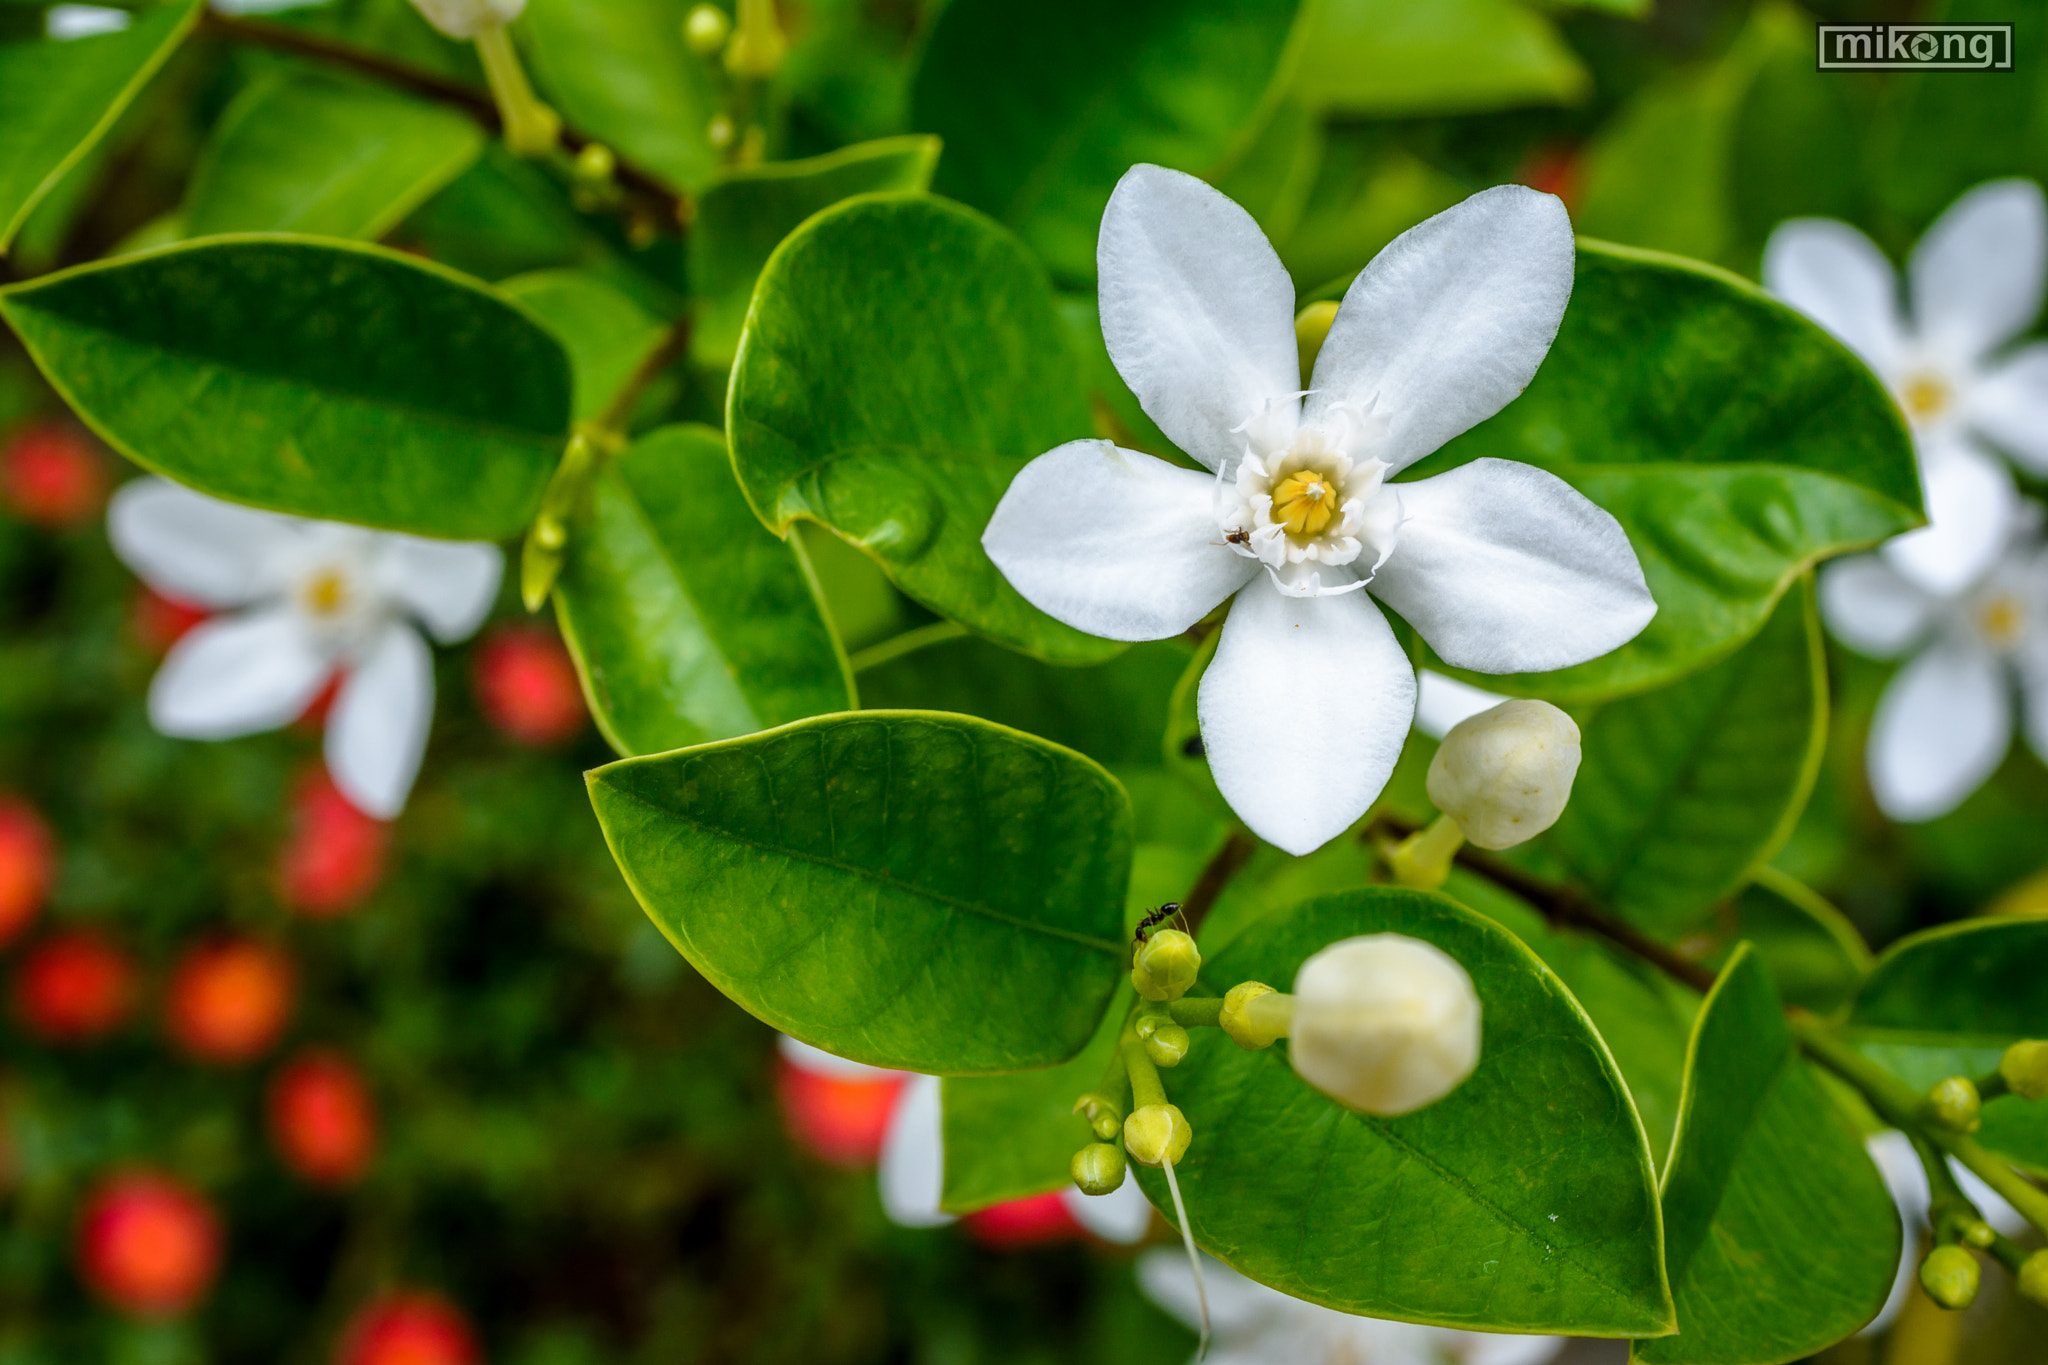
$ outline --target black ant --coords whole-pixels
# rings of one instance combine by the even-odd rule
[[[1165,920],[1179,915],[1182,906],[1177,902],[1167,902],[1141,919],[1134,936],[1134,943],[1141,945],[1145,942],[1147,932]]]
[[[1225,533],[1226,542],[1232,545],[1248,545],[1250,540],[1250,533],[1240,528],[1232,528]]]

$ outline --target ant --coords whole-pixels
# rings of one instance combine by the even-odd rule
[[[1133,942],[1141,945],[1145,942],[1147,932],[1165,920],[1179,915],[1182,905],[1177,902],[1168,902],[1146,915],[1137,927]]]
[[[1251,537],[1249,533],[1241,528],[1232,528],[1225,533],[1226,542],[1232,545],[1248,545]]]

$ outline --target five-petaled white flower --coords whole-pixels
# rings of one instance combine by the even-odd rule
[[[1210,1365],[1542,1365],[1557,1355],[1567,1342],[1561,1337],[1488,1334],[1352,1315],[1297,1299],[1253,1281],[1217,1261],[1205,1258],[1203,1271],[1215,1343],[1207,1358]],[[1192,1328],[1200,1326],[1200,1308],[1188,1259],[1178,1251],[1150,1252],[1138,1262],[1139,1282],[1150,1298]]]
[[[1875,244],[1848,224],[1826,219],[1797,219],[1779,225],[1765,247],[1763,275],[1768,287],[1854,350],[1889,387],[1912,427],[1931,524],[1885,543],[1881,552],[1895,567],[1932,592],[1952,595],[1980,577],[2002,548],[2019,500],[2011,472],[1985,445],[1996,446],[2035,474],[2048,475],[2048,344],[2030,344],[2001,357],[1999,349],[2025,331],[2040,313],[2048,271],[2048,210],[2040,189],[2028,180],[1999,180],[1980,185],[1959,198],[1923,236],[1906,263],[1911,325],[1901,316],[1895,272]]]
[[[1901,821],[1931,820],[1954,809],[1994,772],[2007,752],[2013,732],[2013,680],[2024,695],[2025,734],[2036,753],[2048,762],[2048,551],[2040,536],[2040,508],[2022,502],[1998,557],[1978,577],[1949,592],[1931,592],[1880,555],[1859,556],[1829,564],[1820,578],[1820,608],[1832,633],[1852,649],[1880,659],[1916,653],[1889,683],[1877,706],[1868,743],[1867,766],[1873,793],[1886,815]]]
[[[1636,635],[1656,610],[1626,535],[1613,518],[1553,475],[1521,463],[1483,458],[1429,479],[1393,484],[1393,476],[1511,401],[1531,379],[1554,338],[1571,291],[1575,253],[1568,217],[1556,198],[1513,185],[1490,189],[1408,231],[1380,253],[1350,286],[1302,392],[1290,277],[1249,214],[1198,179],[1146,164],[1126,173],[1104,213],[1098,247],[1102,332],[1116,367],[1164,434],[1214,473],[1206,475],[1099,440],[1075,440],[1033,460],[1012,482],[982,538],[990,557],[1026,599],[1056,618],[1093,634],[1132,642],[1178,635],[1235,594],[1215,657],[1201,682],[1197,718],[1217,785],[1254,833],[1297,855],[1323,844],[1362,815],[1388,779],[1414,715],[1416,675],[1382,615],[1360,588],[1399,612],[1446,662],[1487,673],[1554,670],[1604,654]]]
[[[283,515],[222,502],[161,479],[145,478],[118,489],[108,511],[109,534],[117,554],[156,590],[204,608],[241,610],[199,624],[175,645],[153,681],[148,700],[151,722],[164,734],[193,739],[225,739],[277,728],[299,716],[338,672],[344,675],[325,729],[325,756],[334,782],[365,813],[388,820],[402,810],[420,765],[432,716],[434,685],[431,651],[409,618],[417,618],[443,644],[460,640],[477,630],[496,595],[503,557],[495,545],[438,541]]]

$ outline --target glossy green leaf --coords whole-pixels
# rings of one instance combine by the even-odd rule
[[[689,276],[696,303],[692,337],[693,354],[705,364],[730,365],[757,278],[776,246],[810,215],[852,195],[871,192],[920,191],[928,186],[939,155],[939,140],[922,135],[878,140],[805,160],[770,163],[730,173],[700,194],[690,237]]]
[[[1957,1074],[1976,1079],[1995,1069],[2005,1048],[2018,1039],[2048,1037],[2048,918],[1971,920],[1942,926],[1899,940],[1881,955],[1854,1001],[1849,1022],[1856,1045],[1918,1089]],[[1985,1104],[1979,1138],[1985,1145],[2048,1173],[2048,1103],[2009,1096]]]
[[[1484,1010],[1483,1052],[1474,1074],[1442,1101],[1399,1118],[1370,1118],[1342,1108],[1294,1075],[1283,1045],[1251,1053],[1205,1030],[1185,1062],[1164,1076],[1169,1096],[1187,1115],[1195,1140],[1177,1172],[1194,1235],[1201,1245],[1247,1275],[1290,1294],[1342,1310],[1468,1328],[1610,1336],[1655,1334],[1671,1325],[1660,1219],[1643,1130],[1607,1048],[1561,982],[1521,943],[1496,924],[1439,895],[1378,886],[1321,898],[1249,928],[1202,968],[1209,985],[1252,979],[1287,988],[1303,960],[1329,943],[1358,934],[1397,932],[1437,944],[1472,975]],[[1154,1206],[1171,1207],[1161,1171],[1139,1171]]]
[[[189,33],[201,8],[200,0],[184,0],[149,13],[123,31],[64,42],[36,41],[0,45],[0,180],[0,253],[4,253],[37,205],[94,146]]]
[[[685,0],[532,0],[513,29],[541,93],[581,132],[605,142],[632,163],[679,189],[694,190],[706,185],[717,172],[719,157],[706,132],[721,107],[719,73],[685,46],[682,27],[691,5]]]
[[[1283,65],[1298,6],[1295,0],[1134,0],[1111,6],[1068,0],[1034,6],[1026,23],[1007,0],[952,0],[934,22],[912,90],[912,126],[941,135],[946,148],[935,183],[940,192],[979,208],[1018,232],[1061,280],[1093,280],[1097,226],[1114,185],[1133,163],[1147,162],[1200,174],[1227,162],[1238,141],[1260,125],[1259,112]]]
[[[1591,88],[1588,73],[1546,16],[1517,0],[1433,0],[1425,5],[1403,0],[1328,0],[1309,9],[1308,34],[1291,88],[1298,99],[1345,115],[1382,117],[1468,112],[1526,105],[1578,102]]]
[[[739,480],[761,518],[781,534],[801,517],[823,522],[868,551],[910,597],[998,642],[1055,662],[1097,662],[1122,648],[1059,623],[1026,603],[983,553],[980,536],[1007,484],[1029,459],[1091,431],[1084,384],[1043,273],[1014,237],[972,210],[919,194],[858,197],[816,215],[782,244],[762,274],[730,383],[726,418]]]
[[[1801,1057],[1766,969],[1753,950],[1739,948],[1706,1001],[1691,1040],[1678,1134],[1662,1185],[1668,1264],[1678,1315],[1678,1334],[1635,1344],[1634,1359],[1659,1365],[1769,1365],[1798,1360],[1855,1332],[1883,1307],[1898,1268],[1901,1233],[1897,1208],[1855,1129]]]
[[[1592,699],[1667,683],[1725,655],[1760,629],[1787,586],[1816,560],[1874,543],[1920,521],[1919,482],[1910,442],[1895,406],[1874,376],[1821,329],[1732,275],[1654,254],[1582,242],[1572,298],[1554,346],[1522,397],[1416,468],[1419,477],[1483,455],[1519,460],[1553,471],[1619,518],[1638,554],[1659,612],[1642,634],[1605,657],[1552,674],[1480,679],[1486,686],[1559,700]]]
[[[499,288],[537,316],[564,346],[570,358],[575,379],[573,412],[577,421],[597,419],[668,334],[669,325],[598,276],[575,268],[532,272],[504,281]]]
[[[1762,633],[1733,656],[1669,688],[1605,704],[1582,723],[1583,758],[1565,814],[1542,838],[1544,847],[1590,892],[1595,902],[1662,937],[1685,933],[1741,886],[1783,843],[1810,793],[1825,745],[1826,699],[1824,661],[1810,587],[1786,596]]]
[[[572,377],[562,347],[524,312],[473,280],[385,249],[287,237],[227,237],[75,269],[0,292],[0,309],[56,389],[105,440],[137,462],[207,493],[280,511],[450,538],[499,539],[525,528],[567,437]]]
[[[184,210],[186,235],[194,237],[244,231],[285,231],[336,237],[379,239],[474,162],[486,140],[480,125],[465,115],[369,85],[315,77],[282,75],[251,85],[224,113],[188,189]]]
[[[1131,859],[1131,808],[1119,785],[1095,763],[1059,746],[973,718],[926,712],[863,712],[804,721],[756,736],[612,764],[589,774],[592,802],[616,860],[649,916],[702,974],[751,1013],[803,1040],[856,1061],[946,1075],[983,1074],[1057,1065],[1086,1046],[1123,977],[1124,890]]]
[[[1756,879],[1739,893],[1726,912],[1701,930],[1716,947],[1701,960],[1718,969],[1729,958],[1736,943],[1748,941],[1787,1003],[1828,1015],[1846,1005],[1871,965],[1871,955],[1858,930],[1840,911],[1800,882],[1767,865],[1756,870]]]

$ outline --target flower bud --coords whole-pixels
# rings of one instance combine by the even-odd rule
[[[1113,1101],[1097,1093],[1090,1092],[1081,1096],[1074,1105],[1073,1112],[1084,1116],[1094,1134],[1105,1143],[1113,1141],[1120,1135],[1122,1119],[1120,1106]]]
[[[1514,698],[1460,722],[1445,737],[1428,770],[1426,791],[1437,808],[1453,818],[1473,845],[1493,851],[1515,846],[1550,828],[1565,808],[1581,757],[1579,728],[1563,711],[1542,701]]]
[[[526,0],[413,0],[414,7],[436,28],[448,37],[464,40],[473,38],[485,28],[510,23],[519,17],[526,5]]]
[[[2012,1093],[2028,1100],[2048,1099],[2048,1041],[2026,1040],[2011,1045],[2003,1055],[1999,1070]]]
[[[1148,1001],[1163,1002],[1180,998],[1195,984],[1200,968],[1201,956],[1193,938],[1184,932],[1169,929],[1155,932],[1136,950],[1131,975],[1132,983],[1140,996]]]
[[[707,57],[716,54],[724,45],[731,30],[731,21],[723,11],[710,4],[698,4],[688,12],[684,26],[684,35],[687,46],[696,56]]]
[[[1121,1187],[1126,1177],[1126,1158],[1121,1150],[1107,1141],[1086,1145],[1075,1153],[1070,1163],[1070,1172],[1074,1185],[1084,1193],[1093,1196],[1107,1195]]]
[[[1458,962],[1432,944],[1390,933],[1351,938],[1326,947],[1304,963],[1296,978],[1289,1055],[1293,1067],[1302,1078],[1349,1107],[1374,1115],[1400,1115],[1437,1101],[1459,1085],[1476,1067],[1481,1047],[1481,1006],[1471,979]]]
[[[1148,1166],[1158,1167],[1165,1158],[1179,1164],[1191,1143],[1192,1129],[1177,1105],[1145,1105],[1133,1111],[1123,1125],[1124,1147],[1130,1158]]]
[[[1960,1237],[1963,1242],[1978,1249],[1989,1249],[1995,1242],[1998,1234],[1990,1224],[1980,1219],[1968,1219],[1960,1224],[1958,1231]]]
[[[1981,1282],[1981,1270],[1976,1257],[1962,1247],[1950,1245],[1935,1248],[1922,1262],[1919,1271],[1920,1283],[1930,1298],[1943,1308],[1954,1311],[1968,1308],[1975,1301]]]
[[[1186,1028],[1167,1019],[1159,1023],[1143,1040],[1146,1053],[1155,1065],[1161,1067],[1175,1067],[1185,1057],[1191,1045],[1191,1040]]]
[[[725,52],[725,63],[730,72],[744,79],[765,80],[774,75],[786,54],[788,44],[776,14],[774,0],[738,0],[739,21]]]
[[[2048,1250],[2036,1250],[2021,1265],[2016,1278],[2020,1294],[2039,1305],[2048,1308]]]
[[[1974,1133],[1981,1125],[1980,1115],[1981,1103],[1979,1094],[1973,1082],[1957,1075],[1937,1083],[1929,1092],[1926,1103],[1928,1112],[1935,1122],[1957,1133]]]
[[[1279,995],[1271,987],[1261,983],[1247,981],[1231,988],[1226,994],[1219,1021],[1224,1032],[1241,1047],[1251,1051],[1269,1047],[1280,1037],[1285,1036],[1290,1020],[1292,1000],[1277,1005],[1271,1000],[1262,1007],[1255,1007],[1253,1002]]]
[[[1336,301],[1325,300],[1309,304],[1299,312],[1295,321],[1299,367],[1303,389],[1309,388],[1316,360],[1338,313],[1339,305]]]

